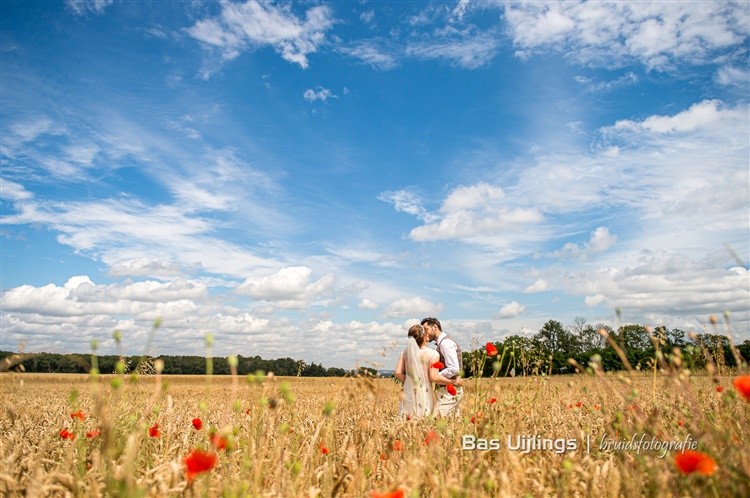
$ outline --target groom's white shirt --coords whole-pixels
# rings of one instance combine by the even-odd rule
[[[436,343],[439,351],[442,350],[445,364],[445,368],[439,372],[443,376],[450,379],[456,376],[459,372],[459,366],[457,356],[457,345],[454,341],[447,337],[446,333],[441,331],[436,340]]]

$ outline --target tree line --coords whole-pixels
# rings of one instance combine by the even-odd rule
[[[550,320],[533,336],[514,335],[493,343],[498,352],[496,357],[488,358],[484,347],[463,353],[464,377],[477,376],[507,376],[571,374],[596,362],[604,371],[618,371],[627,369],[623,359],[634,369],[651,369],[662,360],[678,354],[681,365],[691,369],[704,369],[708,361],[720,368],[737,366],[736,351],[743,362],[750,358],[750,339],[733,346],[728,337],[720,334],[690,334],[682,330],[659,327],[653,330],[638,324],[622,325],[616,331],[604,324],[588,325],[584,318],[576,317],[572,326],[565,327],[558,321]],[[266,360],[257,355],[250,357],[237,356],[237,375],[246,375],[261,371],[283,376],[322,377],[340,377],[350,375],[377,376],[377,370],[364,367],[352,371],[288,358]],[[92,366],[92,356],[87,354],[32,353],[20,355],[0,350],[0,371],[23,368],[26,372],[49,373],[89,373]],[[159,356],[164,363],[162,373],[202,375],[207,371],[206,358],[202,356]],[[115,373],[120,356],[112,355],[97,355],[98,371],[103,374]],[[227,376],[231,371],[228,358],[218,357],[212,359],[212,373]],[[141,356],[123,357],[127,371],[134,371],[139,364],[153,362],[154,358]]]
[[[663,360],[669,361],[677,356],[681,365],[691,369],[704,369],[708,361],[720,368],[737,366],[737,352],[742,363],[750,359],[750,339],[735,345],[736,350],[726,335],[708,333],[696,334],[677,329],[670,330],[665,327],[650,328],[636,324],[622,325],[616,331],[604,324],[595,325],[587,324],[584,318],[576,317],[572,326],[565,327],[558,321],[550,320],[532,337],[515,335],[493,343],[498,352],[497,357],[487,358],[485,347],[463,353],[464,376],[481,376],[546,375],[573,373],[597,363],[604,371],[616,371],[628,369],[623,360],[634,370],[652,369]]]
[[[4,361],[8,366],[4,369],[13,368],[17,370],[23,364],[23,371],[38,373],[89,373],[92,367],[92,355],[74,353],[68,354],[46,353],[33,353],[20,355],[5,351],[0,351],[0,366]],[[324,377],[340,377],[354,373],[341,368],[329,367],[290,358],[264,359],[259,356],[245,357],[237,355],[237,375],[245,375],[259,371],[272,372],[276,375],[285,376]],[[159,356],[164,363],[163,374],[187,374],[198,375],[205,374],[207,370],[206,358],[202,356]],[[120,356],[112,355],[97,355],[96,358],[99,372],[105,374],[115,373]],[[231,371],[228,358],[218,357],[212,359],[212,372],[217,375],[229,375]],[[134,371],[139,364],[152,364],[155,358],[140,356],[123,356],[127,371]]]

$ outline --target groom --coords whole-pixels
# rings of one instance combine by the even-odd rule
[[[444,367],[439,373],[445,377],[451,379],[456,378],[463,374],[462,357],[462,352],[456,341],[443,332],[439,319],[432,317],[422,319],[421,323],[428,335],[430,341],[435,341],[437,345],[437,350],[440,356],[440,360]],[[433,414],[446,417],[453,416],[460,416],[460,402],[463,396],[463,388],[457,385],[455,396],[446,391],[446,386],[438,386],[436,391],[437,399]]]

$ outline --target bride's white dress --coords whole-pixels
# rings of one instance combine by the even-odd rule
[[[439,359],[437,351],[427,348],[418,348],[414,341],[403,353],[406,373],[399,413],[402,416],[426,417],[432,414],[434,406],[434,391],[433,386],[429,379],[429,370],[431,365]]]

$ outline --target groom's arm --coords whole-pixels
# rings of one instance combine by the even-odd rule
[[[445,368],[439,372],[441,375],[447,378],[452,378],[459,374],[459,365],[457,355],[457,344],[452,340],[446,339],[441,343],[445,364]]]

